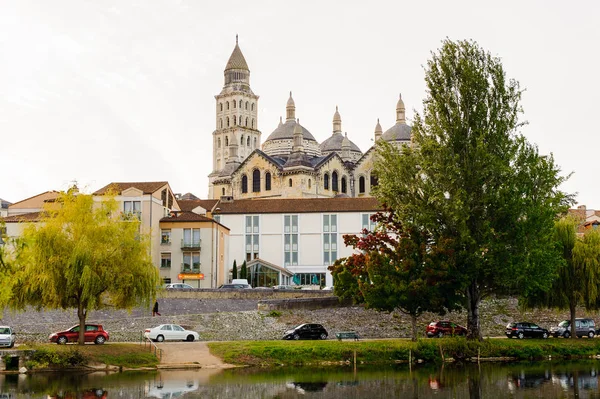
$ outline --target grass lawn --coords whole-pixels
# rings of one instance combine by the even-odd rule
[[[355,354],[358,363],[379,364],[420,360],[427,362],[439,362],[450,359],[470,361],[479,358],[509,358],[519,360],[536,360],[551,357],[565,357],[570,358],[595,356],[600,354],[600,339],[562,339],[532,340],[487,339],[482,342],[468,341],[463,338],[445,338],[441,339],[421,339],[417,342],[402,339],[357,341],[338,341],[334,340],[316,341],[248,341],[214,342],[208,343],[211,353],[223,359],[226,363],[261,366],[288,365],[311,365],[346,362],[353,362]]]

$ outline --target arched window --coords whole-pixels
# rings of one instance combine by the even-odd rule
[[[246,116],[245,123],[245,127],[248,127],[248,119]]]
[[[254,137],[254,147],[252,148],[257,148],[257,139],[258,138]]]
[[[233,125],[236,126],[237,124],[237,119],[235,115],[233,117]]]
[[[224,197],[225,193],[225,188],[222,188],[222,194]]]
[[[253,117],[252,122],[251,126],[252,124],[251,128],[254,129],[255,127],[255,125],[254,118]]]
[[[337,192],[338,190],[339,192],[338,181],[338,176],[337,172],[334,171],[332,174],[332,190]]]
[[[218,139],[217,148],[220,148],[221,146],[221,138],[219,137]]]
[[[244,141],[244,137],[245,136],[241,135],[240,145],[243,145]]]
[[[234,100],[232,102],[234,110],[236,107],[236,101]]]
[[[226,119],[226,123],[227,127],[230,127],[230,121],[228,116]]]
[[[226,109],[229,110],[230,108],[229,107],[229,103],[227,100],[226,105]]]
[[[223,104],[221,103],[219,103],[220,111],[223,111]]]
[[[346,178],[344,175],[341,180],[341,189],[342,193],[346,193],[347,191],[347,185]]]
[[[291,177],[289,180],[289,187],[292,187],[293,186]]]
[[[225,145],[226,147],[230,145],[229,144],[228,136],[226,136],[225,139]]]
[[[249,148],[250,144],[250,136],[248,136],[247,139],[247,145]]]
[[[377,174],[372,173],[370,177],[370,186],[373,187],[377,186],[378,184],[378,179],[376,175]]]
[[[246,175],[243,175],[242,178],[241,185],[242,193],[247,193],[248,191],[248,179]]]
[[[253,102],[251,105],[251,110],[254,111],[255,105]]]
[[[242,104],[242,100],[239,100],[239,107],[241,110],[243,105]]]
[[[359,181],[359,193],[365,193],[365,178],[364,176],[360,176]]]
[[[308,182],[308,188],[311,189],[311,185],[312,185],[311,179],[309,179]]]
[[[324,188],[325,190],[329,190],[329,176],[326,172],[324,175]]]
[[[271,174],[270,172],[266,172],[265,177],[265,189],[266,191],[270,191],[271,189]]]
[[[248,110],[248,101],[246,101],[245,105],[245,109]]]
[[[260,171],[257,169],[253,171],[253,192],[260,192],[260,188],[261,184],[260,183]]]

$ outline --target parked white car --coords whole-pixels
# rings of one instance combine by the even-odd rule
[[[156,327],[150,329],[146,329],[144,333],[145,337],[154,341],[160,342],[167,341],[185,341],[192,342],[199,339],[199,335],[197,332],[184,329],[184,328],[179,325],[173,324],[163,324]]]
[[[183,283],[172,283],[165,285],[165,289],[195,289],[191,285]]]
[[[15,334],[10,326],[0,326],[0,347],[6,347],[11,348],[14,346],[15,342]]]

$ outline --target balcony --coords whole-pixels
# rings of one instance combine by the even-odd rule
[[[201,240],[199,239],[182,239],[181,242],[181,249],[184,250],[200,250],[201,244]]]
[[[200,266],[201,266],[198,262],[198,264],[191,265],[182,263],[181,266],[180,272],[183,273],[199,274],[200,272]]]

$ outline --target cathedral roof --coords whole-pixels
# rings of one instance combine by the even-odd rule
[[[388,142],[401,141],[411,141],[411,132],[412,128],[408,124],[400,122],[401,123],[397,123],[390,128],[382,135],[382,139]]]
[[[293,138],[296,121],[294,120],[288,120],[284,123],[279,125],[269,136],[266,141],[287,139],[292,140]],[[305,140],[317,141],[316,140],[313,135],[305,128],[301,126],[304,141]]]
[[[237,42],[237,36],[236,38],[236,45],[230,57],[226,66],[225,71],[232,69],[240,69],[249,70],[247,63],[241,51]]]
[[[320,148],[322,152],[327,152],[332,151],[341,152],[342,148],[342,142],[344,139],[344,135],[340,134],[334,134],[328,138],[320,144]],[[355,152],[362,153],[358,146],[353,143],[353,142],[349,140],[350,144],[350,151]]]

